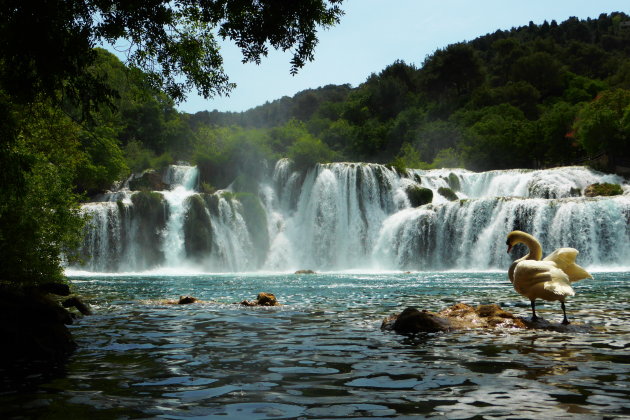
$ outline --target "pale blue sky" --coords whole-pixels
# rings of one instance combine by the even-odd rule
[[[205,100],[191,92],[187,101],[179,106],[180,110],[192,113],[203,110],[242,111],[309,88],[315,88],[329,84],[349,84],[356,86],[364,81],[372,73],[377,73],[397,59],[420,66],[426,56],[437,49],[453,43],[472,39],[497,30],[526,25],[531,21],[538,24],[555,19],[560,22],[573,15],[581,19],[596,18],[601,13],[620,11],[630,14],[630,3],[625,0],[455,0],[345,0],[342,7],[346,13],[339,24],[331,29],[319,32],[319,43],[315,51],[315,60],[305,65],[296,76],[290,76],[290,53],[271,52],[260,65],[241,63],[240,50],[228,43],[221,44],[225,70],[237,87],[230,96]]]

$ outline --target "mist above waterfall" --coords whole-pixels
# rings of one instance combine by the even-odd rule
[[[567,167],[542,170],[507,170],[476,173],[461,169],[409,170],[403,174],[383,165],[356,163],[320,164],[305,172],[293,171],[289,160],[279,160],[271,174],[260,179],[254,192],[222,190],[211,194],[198,192],[198,174],[195,166],[170,166],[163,179],[171,187],[164,191],[130,191],[126,189],[105,195],[101,201],[85,204],[83,208],[91,217],[82,249],[85,265],[80,268],[98,272],[121,272],[155,270],[216,272],[253,271],[288,271],[305,268],[321,271],[342,270],[470,270],[505,269],[518,254],[506,255],[504,242],[507,232],[516,229],[524,230],[539,238],[546,253],[567,245],[579,249],[579,264],[589,267],[609,269],[630,266],[630,187],[619,177],[600,173],[584,167]],[[589,198],[581,196],[585,187],[598,182],[622,183],[625,194],[620,196]],[[413,208],[409,188],[427,188],[433,193],[433,202]],[[446,189],[457,195],[456,200],[450,202]]]

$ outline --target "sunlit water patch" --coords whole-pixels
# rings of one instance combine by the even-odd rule
[[[595,279],[575,283],[576,296],[566,304],[573,323],[591,325],[592,331],[563,333],[537,330],[462,331],[447,333],[405,336],[379,330],[382,318],[410,306],[438,311],[459,301],[473,305],[497,303],[521,316],[529,316],[529,304],[513,290],[503,273],[444,272],[399,274],[391,273],[373,274],[345,273],[318,275],[271,274],[228,275],[75,277],[72,282],[92,304],[96,314],[79,320],[71,329],[80,347],[65,366],[45,377],[32,377],[17,383],[5,378],[0,403],[3,418],[139,418],[232,418],[255,419],[296,418],[428,418],[619,418],[630,415],[630,291],[627,273],[595,273]],[[274,292],[283,307],[242,307],[233,303],[254,298],[259,291]],[[554,323],[563,318],[558,304],[539,304],[539,315]],[[193,295],[204,302],[190,305],[166,305],[163,299],[175,299],[181,295]]]

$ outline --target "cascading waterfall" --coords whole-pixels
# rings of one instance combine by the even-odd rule
[[[282,271],[309,268],[320,271],[353,269],[422,270],[462,269],[467,270],[505,269],[521,250],[517,248],[511,256],[506,254],[505,239],[507,232],[516,229],[524,230],[539,238],[546,254],[559,247],[570,246],[580,250],[579,263],[588,267],[604,269],[630,267],[630,187],[623,178],[582,167],[568,167],[543,170],[505,170],[476,173],[461,169],[409,170],[404,174],[378,164],[340,163],[318,165],[305,173],[292,170],[290,161],[279,160],[271,176],[260,181],[257,194],[227,191],[205,194],[196,192],[197,168],[182,165],[169,167],[163,179],[171,189],[157,192],[122,190],[105,196],[102,201],[84,205],[84,211],[92,216],[82,251],[87,263],[85,267],[92,271],[134,271],[187,268],[203,271],[246,271],[261,270]],[[581,195],[588,185],[604,182],[623,184],[624,196],[587,198]],[[429,188],[433,193],[433,202],[414,208],[408,194],[412,188]],[[439,192],[443,188],[453,188],[459,200],[451,201]]]
[[[163,251],[165,259],[165,265],[168,267],[175,267],[185,261],[185,241],[183,228],[186,211],[186,201],[191,195],[195,194],[195,189],[198,173],[196,167],[185,166],[181,165],[170,165],[164,178],[165,183],[172,186],[172,190],[161,192],[167,204],[169,210],[169,214],[164,232]]]

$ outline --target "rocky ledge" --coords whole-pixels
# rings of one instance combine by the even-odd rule
[[[76,344],[66,326],[78,315],[64,308],[74,307],[84,315],[91,313],[90,307],[77,296],[70,296],[70,290],[67,285],[59,283],[49,283],[38,287],[20,288],[6,286],[0,287],[0,334],[4,343],[0,348],[0,366],[8,366],[18,360],[35,360],[60,361],[64,359],[76,348]]]
[[[437,313],[425,310],[420,310],[410,307],[397,314],[391,315],[384,319],[381,326],[382,330],[390,330],[405,334],[427,332],[442,332],[466,329],[474,329],[483,328],[487,329],[502,328],[531,329],[540,329],[564,332],[587,332],[593,329],[587,325],[574,323],[567,325],[552,323],[540,318],[535,321],[517,316],[495,304],[487,305],[480,305],[475,308],[462,303],[458,303]]]

